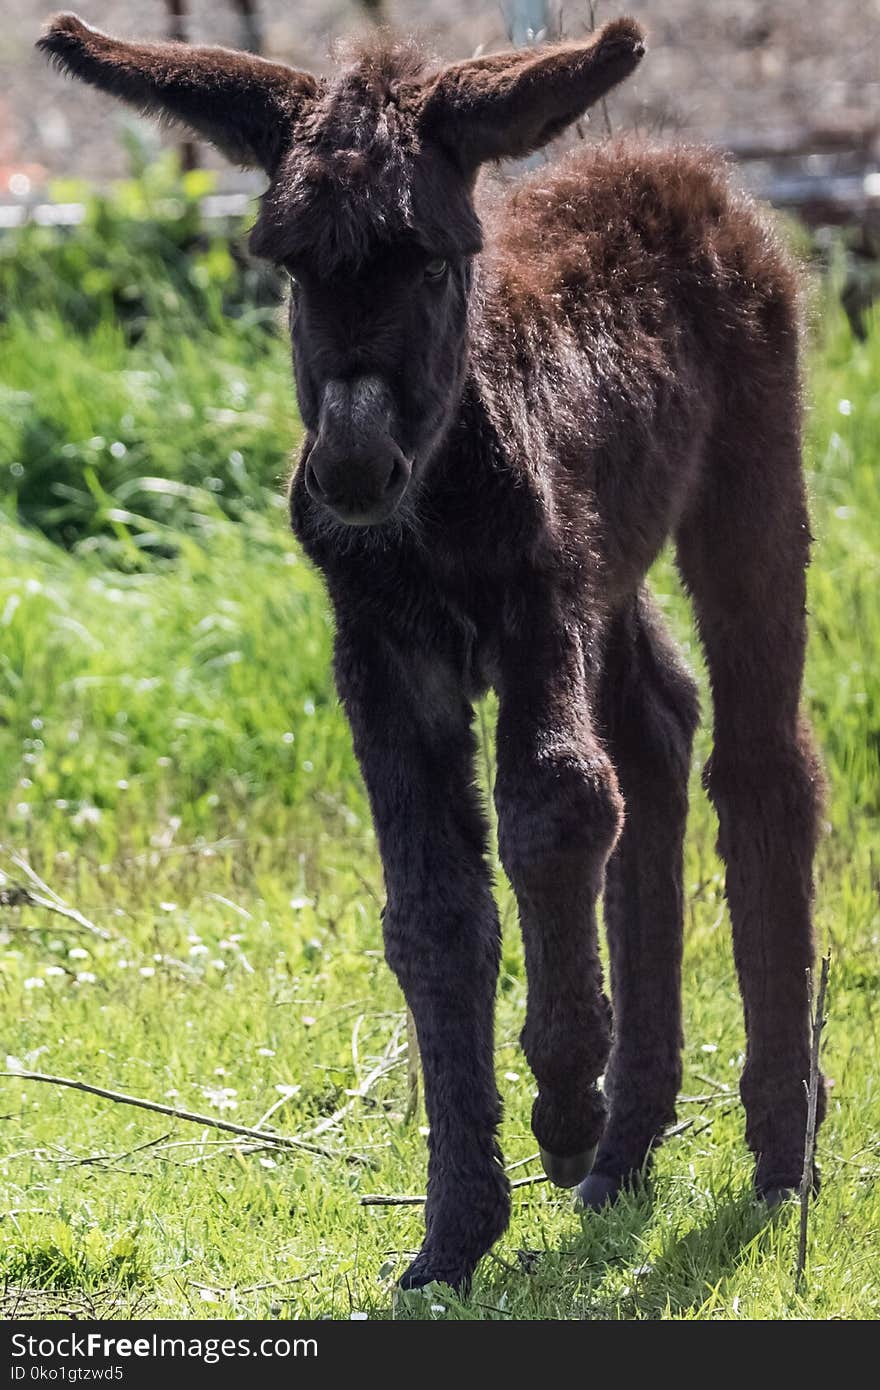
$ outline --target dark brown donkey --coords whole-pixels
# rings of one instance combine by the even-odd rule
[[[385,42],[328,81],[223,49],[117,42],[64,15],[52,22],[40,45],[62,68],[144,110],[179,122],[270,177],[250,245],[291,273],[290,328],[305,444],[290,492],[294,531],[325,577],[337,619],[335,673],[372,803],[387,882],[385,949],[416,1019],[430,1124],[426,1239],[403,1284],[442,1280],[461,1286],[509,1220],[509,1191],[496,1138],[500,1109],[493,1068],[493,1004],[500,949],[483,811],[475,785],[472,702],[491,686],[499,693],[497,799],[500,857],[519,899],[530,994],[522,1042],[538,1084],[532,1123],[549,1177],[596,1208],[640,1176],[675,1109],[681,1067],[682,846],[697,694],[644,585],[647,570],[670,535],[695,606],[711,672],[716,742],[705,780],[717,811],[749,1045],[742,1086],[758,1192],[773,1204],[798,1184],[803,1165],[813,858],[821,777],[799,706],[805,639],[805,574],[810,540],[800,457],[797,279],[772,231],[706,153],[633,144],[583,145],[476,213],[473,186],[482,163],[537,150],[634,69],[644,53],[640,28],[627,18],[607,25],[590,43],[495,55],[428,72],[413,47]],[[595,911],[604,884],[615,1015],[603,994]]]

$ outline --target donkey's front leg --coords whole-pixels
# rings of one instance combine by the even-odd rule
[[[620,830],[622,804],[613,770],[594,733],[590,717],[595,658],[579,626],[553,603],[544,603],[522,618],[502,651],[496,792],[500,856],[517,895],[524,940],[529,999],[521,1042],[539,1087],[531,1121],[547,1174],[558,1186],[573,1187],[589,1173],[604,1123],[605,1107],[596,1085],[610,1048],[610,1008],[603,992],[596,923],[596,900],[601,890],[605,865]]]
[[[448,662],[408,653],[404,663],[380,635],[340,633],[337,645],[337,682],[349,716],[372,807],[384,865],[387,893],[384,933],[387,960],[398,979],[414,1016],[421,1056],[430,1133],[425,1242],[400,1284],[410,1289],[437,1280],[466,1287],[478,1261],[507,1227],[510,1209],[509,1187],[496,1138],[500,1107],[493,1062],[493,1012],[500,948],[500,929],[485,858],[487,829],[475,789],[472,714]]]

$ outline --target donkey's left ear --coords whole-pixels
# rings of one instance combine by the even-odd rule
[[[645,51],[643,32],[634,20],[625,18],[610,22],[587,44],[565,44],[539,51],[504,53],[467,61],[443,70],[426,89],[420,121],[423,134],[446,145],[470,171],[485,161],[525,155],[539,148],[584,114],[588,108],[636,69]]]
[[[135,43],[118,40],[88,26],[74,14],[60,14],[50,21],[38,45],[61,69],[117,97],[143,113],[178,122],[216,146],[232,162],[248,167],[261,167],[272,174],[290,140],[292,128],[304,105],[317,91],[317,81],[309,74],[243,52],[171,42]]]

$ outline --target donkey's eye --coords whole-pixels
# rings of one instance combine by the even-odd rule
[[[435,283],[443,279],[447,272],[449,267],[448,261],[442,258],[434,258],[427,263],[424,270],[426,280]]]

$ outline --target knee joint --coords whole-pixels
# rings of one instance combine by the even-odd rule
[[[499,849],[502,862],[512,882],[527,881],[532,875],[552,868],[555,862],[577,854],[601,868],[613,848],[622,826],[623,804],[613,769],[601,754],[590,758],[574,755],[556,756],[527,764],[514,781],[509,777],[498,787]]]
[[[439,896],[420,902],[415,910],[406,905],[390,900],[383,914],[383,934],[385,959],[407,997],[423,989],[441,993],[448,984],[454,989],[467,982],[473,984],[491,984],[496,975],[500,958],[500,929],[494,902],[487,893],[484,900],[477,894],[467,905],[444,900]]]

